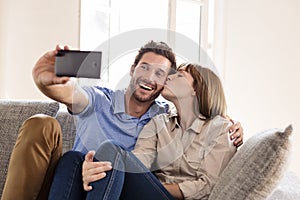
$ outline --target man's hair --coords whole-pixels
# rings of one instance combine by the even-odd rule
[[[136,66],[141,59],[144,54],[150,52],[160,55],[166,58],[171,62],[171,66],[172,70],[170,71],[175,71],[177,66],[176,63],[175,55],[172,49],[166,43],[162,42],[156,42],[152,40],[141,47],[136,57],[133,65]]]

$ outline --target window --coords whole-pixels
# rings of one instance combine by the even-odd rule
[[[147,41],[145,40],[141,45],[125,48],[138,40],[142,40],[145,35],[149,34],[153,40],[161,40],[166,41],[176,52],[176,47],[182,51],[182,43],[186,43],[184,40],[194,43],[197,48],[192,50],[198,56],[191,61],[200,61],[200,44],[206,44],[207,39],[203,36],[207,35],[207,24],[203,21],[208,19],[203,15],[207,15],[207,4],[208,0],[112,0],[85,0],[81,2],[81,15],[80,48],[83,50],[93,50],[99,48],[103,52],[102,65],[101,84],[107,85],[113,88],[125,86],[124,80],[128,80],[128,72],[139,47]],[[183,53],[178,53],[177,59],[179,63],[187,59],[183,50]],[[113,39],[119,41],[117,45],[113,43]],[[147,33],[152,31],[153,34]],[[119,52],[115,53],[116,49]],[[203,43],[204,38],[206,41]]]

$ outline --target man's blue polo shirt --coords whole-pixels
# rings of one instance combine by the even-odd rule
[[[151,118],[158,114],[165,113],[168,108],[168,104],[155,101],[145,114],[138,118],[131,116],[125,113],[125,98],[124,100],[125,90],[118,90],[114,91],[110,89],[102,87],[84,87],[83,89],[87,92],[89,100],[88,106],[79,114],[75,115],[76,129],[76,135],[73,150],[79,151],[85,153],[90,150],[97,150],[100,144],[107,139],[116,141],[131,151],[134,147],[138,136],[144,125],[149,122]]]

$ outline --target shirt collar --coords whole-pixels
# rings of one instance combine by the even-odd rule
[[[202,128],[206,121],[205,122],[205,117],[204,119],[202,115],[200,118],[200,115],[199,117],[195,119],[191,126],[188,128],[192,130],[197,134],[199,134],[201,132]]]
[[[125,89],[121,90],[116,90],[113,104],[114,114],[123,113],[125,113]],[[158,101],[154,101],[150,107],[147,111],[141,118],[151,118],[161,113],[165,113],[167,109],[166,107],[167,105],[166,103],[162,103]]]
[[[121,90],[116,90],[114,95],[114,100],[113,104],[114,114],[123,113],[125,113],[125,98],[124,100],[125,94],[125,89]]]
[[[197,117],[199,118],[196,118],[192,124],[187,130],[191,129],[192,130],[197,134],[199,134],[206,121],[206,118],[202,115],[201,114]],[[169,114],[169,119],[173,121],[171,128],[171,131],[174,131],[175,128],[179,128],[180,126],[178,121],[178,117],[177,113],[172,112],[170,113]]]

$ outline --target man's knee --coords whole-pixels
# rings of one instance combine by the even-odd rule
[[[122,144],[121,146],[118,142],[111,140],[107,140],[102,143],[96,152],[95,157],[94,155],[95,160],[100,161],[109,161],[113,163],[114,163],[116,158],[123,158],[126,153],[126,150],[123,149]]]
[[[110,149],[112,152],[112,150],[115,151],[117,150],[118,151],[122,149],[123,150],[127,151],[127,150],[119,141],[113,140],[107,140],[101,143],[99,149],[97,150],[104,149]]]
[[[85,155],[81,152],[75,151],[69,151],[65,153],[64,153],[62,157],[60,162],[73,163],[82,163],[84,160]]]
[[[19,137],[20,137],[24,140],[29,142],[33,142],[33,143],[38,140],[50,140],[55,142],[59,142],[61,139],[61,128],[59,122],[54,118],[47,115],[41,114],[37,114],[27,119],[22,125],[19,132]]]
[[[43,114],[37,114],[32,116],[26,120],[25,121],[22,126],[38,127],[42,129],[42,128],[47,127],[60,128],[60,125],[58,121],[54,118],[50,116]]]

